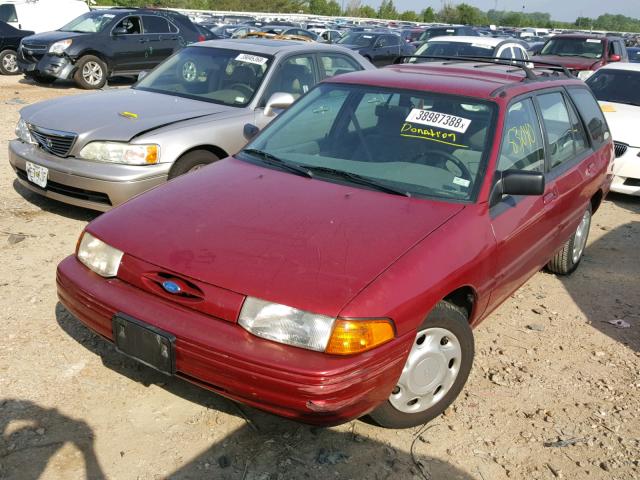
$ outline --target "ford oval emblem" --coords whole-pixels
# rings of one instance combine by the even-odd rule
[[[169,293],[172,294],[177,294],[181,292],[182,290],[180,286],[175,282],[170,280],[165,280],[162,284],[163,289]]]

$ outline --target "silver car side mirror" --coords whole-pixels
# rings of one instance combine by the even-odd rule
[[[295,102],[295,99],[292,94],[288,93],[280,92],[275,92],[269,99],[266,104],[264,111],[264,115],[269,117],[277,115],[276,110],[285,110]]]

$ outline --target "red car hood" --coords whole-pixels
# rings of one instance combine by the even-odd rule
[[[464,208],[462,205],[404,197],[306,178],[229,158],[199,171],[179,178],[136,198],[96,219],[87,228],[91,233],[128,254],[178,274],[237,292],[335,317],[347,302],[407,250]]]
[[[601,61],[597,59],[565,56],[546,55],[542,56],[535,56],[530,60],[535,64],[537,61],[542,62],[557,64],[573,70],[590,70]]]

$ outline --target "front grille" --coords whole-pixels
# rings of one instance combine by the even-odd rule
[[[618,142],[614,142],[615,152],[615,157],[617,158],[623,156],[626,152],[628,148],[628,145],[623,143]]]
[[[640,187],[640,179],[631,178],[627,178],[624,183],[625,187],[626,186]]]
[[[23,49],[28,51],[29,52],[40,53],[44,53],[48,50],[48,45],[39,44],[35,44],[26,42],[22,42],[22,47]]]
[[[40,190],[53,192],[62,195],[78,199],[111,206],[112,204],[107,194],[78,188],[61,184],[56,182],[48,181],[45,190],[36,185],[31,183],[29,184]],[[16,172],[18,177],[25,181],[29,181],[25,170],[17,169]]]
[[[77,137],[77,135],[73,133],[46,129],[30,125],[30,132],[33,138],[43,150],[60,157],[67,157]]]
[[[24,59],[34,62],[38,61],[47,53],[48,49],[47,45],[24,43],[23,41],[20,51]]]

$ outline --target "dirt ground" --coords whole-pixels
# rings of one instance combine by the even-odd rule
[[[55,270],[57,263],[73,251],[80,231],[97,214],[43,199],[18,186],[6,152],[21,106],[49,98],[80,93],[67,85],[38,86],[13,76],[0,78],[0,478],[107,479],[205,478],[238,480],[321,479],[583,479],[638,479],[640,470],[640,199],[611,195],[595,216],[584,261],[575,275],[561,279],[541,271],[476,330],[477,354],[472,374],[462,395],[446,413],[425,427],[399,431],[381,429],[359,420],[331,429],[312,428],[244,407],[184,382],[169,379],[118,355],[112,346],[83,327],[56,301]],[[622,319],[630,328],[617,328],[608,321]]]

